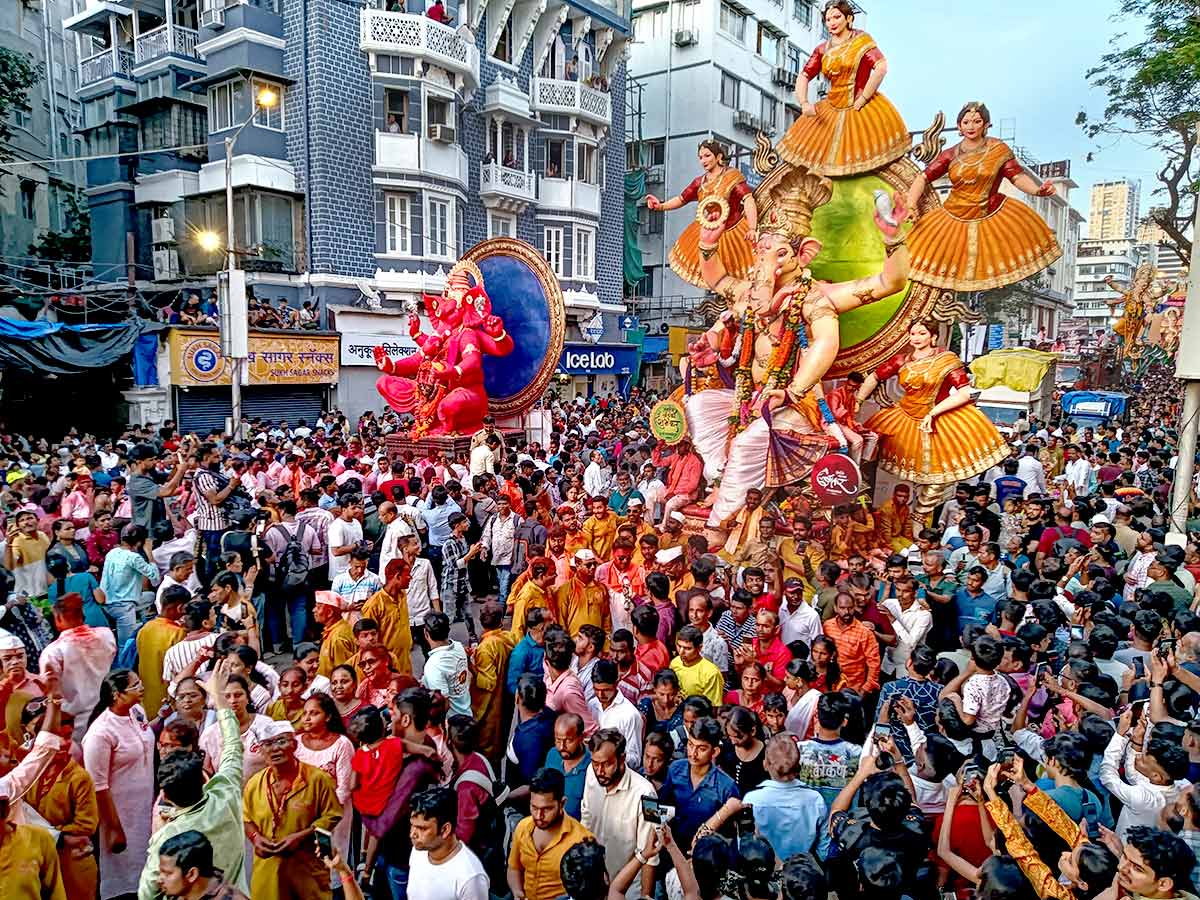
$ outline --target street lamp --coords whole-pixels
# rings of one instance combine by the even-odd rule
[[[250,124],[261,109],[271,109],[279,103],[279,93],[275,90],[264,86],[253,99],[251,113],[232,134],[224,138],[225,151],[226,249],[225,295],[227,302],[220,318],[222,354],[231,360],[231,411],[233,440],[241,440],[241,384],[243,367],[248,353],[248,310],[246,305],[244,273],[238,271],[234,232],[234,216],[232,178],[232,162],[234,145],[244,128]],[[199,246],[209,253],[221,248],[220,236],[213,231],[201,231],[196,236]]]

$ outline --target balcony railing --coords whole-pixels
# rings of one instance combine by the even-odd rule
[[[466,40],[454,29],[423,15],[387,11],[368,8],[361,11],[360,49],[367,52],[379,52],[420,57],[457,75],[464,82],[459,86],[474,90],[479,80],[479,58],[476,46]]]
[[[123,48],[108,48],[81,60],[80,65],[80,84],[84,85],[93,83],[116,74],[130,77],[135,61],[133,49]]]
[[[165,24],[138,36],[135,44],[136,62],[140,64],[170,53],[186,57],[199,58],[195,49],[198,37],[197,31],[176,25],[170,33]]]
[[[585,212],[598,217],[601,208],[599,186],[573,178],[561,178],[543,177],[540,182],[538,192],[538,202],[541,207]]]
[[[528,200],[534,199],[536,180],[533,173],[507,167],[497,163],[482,163],[481,168],[481,191],[496,191]]]
[[[594,123],[606,126],[611,123],[611,94],[576,81],[538,77],[534,80],[533,105],[538,112],[560,113],[581,117]]]

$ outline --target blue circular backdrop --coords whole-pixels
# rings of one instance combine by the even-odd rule
[[[500,357],[485,354],[483,363],[486,392],[493,401],[503,401],[515,396],[532,384],[542,369],[551,345],[551,322],[550,301],[538,277],[524,261],[508,255],[481,256],[476,261],[484,277],[484,286],[491,301],[493,313],[502,318],[506,331],[513,337],[514,349],[508,356]]]

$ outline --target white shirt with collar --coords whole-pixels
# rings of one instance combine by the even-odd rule
[[[795,640],[802,640],[806,645],[811,647],[812,641],[823,633],[823,623],[819,614],[810,604],[802,601],[798,609],[794,612],[790,612],[786,602],[782,603],[779,610],[780,634],[780,640],[786,645]]]
[[[613,701],[607,708],[603,708],[600,703],[594,696],[588,701],[590,709],[600,728],[614,728],[626,738],[626,761],[629,766],[640,766],[642,761],[644,719],[638,709],[621,691],[617,690]]]
[[[590,764],[585,779],[580,821],[605,849],[606,867],[611,878],[624,867],[626,862],[647,843],[655,826],[645,820],[642,814],[641,803],[643,797],[656,797],[656,791],[646,778],[627,767],[624,775],[616,785],[606,789],[600,785]],[[640,895],[640,883],[636,879],[633,888]],[[657,864],[657,857],[649,857],[650,864]]]

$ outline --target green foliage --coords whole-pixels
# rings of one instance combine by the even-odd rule
[[[1191,246],[1190,233],[1200,181],[1200,160],[1196,156],[1198,123],[1200,119],[1200,20],[1194,0],[1123,0],[1115,19],[1145,22],[1144,31],[1123,48],[1129,36],[1123,33],[1113,36],[1111,43],[1119,48],[1102,55],[1099,64],[1085,74],[1092,85],[1106,92],[1106,105],[1102,115],[1094,119],[1082,110],[1075,121],[1094,140],[1131,138],[1160,152],[1164,162],[1156,176],[1159,186],[1153,194],[1160,202],[1150,211],[1150,218],[1165,231],[1170,245],[1186,265],[1190,260]]]
[[[28,254],[48,262],[77,262],[90,260],[91,254],[91,238],[90,215],[78,192],[68,195],[66,202],[66,213],[69,223],[69,229],[59,232],[49,231],[28,246]]]
[[[40,80],[42,73],[40,64],[36,64],[31,56],[0,46],[0,163],[12,158],[6,147],[12,135],[10,119],[13,108],[27,112],[31,109],[27,96],[28,90]]]

